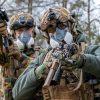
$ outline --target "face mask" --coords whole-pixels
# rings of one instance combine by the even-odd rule
[[[52,38],[50,38],[50,44],[52,48],[55,48],[59,47],[59,43],[55,40]]]
[[[71,44],[73,41],[73,37],[71,33],[69,32],[67,32],[64,38],[64,40],[67,44]]]
[[[57,38],[56,37],[56,40],[54,36],[50,37],[50,44],[52,48],[54,48],[59,47],[59,43],[61,43],[63,39],[66,43],[67,44],[71,44],[73,40],[73,38],[71,34],[72,33],[66,32],[64,36],[62,33],[63,37],[62,35],[60,39],[59,40],[59,42]]]
[[[56,28],[56,34],[55,32],[53,36],[56,41],[62,41],[64,38],[66,34],[66,31],[62,29]]]
[[[30,34],[26,32],[22,32],[20,36],[18,37],[19,39],[22,43],[27,44],[29,41],[31,37],[31,35]]]
[[[22,51],[24,51],[26,45],[28,49],[33,48],[34,44],[34,38],[28,33],[23,32],[17,39],[15,42],[18,46],[18,48]]]

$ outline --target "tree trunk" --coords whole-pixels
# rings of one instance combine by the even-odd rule
[[[62,1],[63,7],[67,8],[67,4],[68,0],[64,0]]]
[[[90,15],[90,0],[88,0],[88,13],[87,11],[88,15],[88,32],[89,38],[89,42],[91,42],[91,28]]]
[[[32,15],[32,0],[28,0],[28,13],[31,13]]]
[[[18,4],[22,1],[20,0],[19,0],[14,1]]]

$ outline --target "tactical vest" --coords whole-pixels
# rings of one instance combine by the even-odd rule
[[[94,100],[100,100],[100,79],[98,79],[94,76],[90,74],[86,73],[85,72],[86,78],[86,80],[85,80],[91,87],[93,91],[94,95]]]
[[[98,99],[94,99],[94,94],[93,89],[89,83],[88,82],[84,82],[82,76],[83,78],[83,74],[80,75],[79,82],[78,82],[74,80],[73,82],[73,78],[75,77],[71,76],[71,78],[69,75],[69,80],[71,83],[66,82],[66,73],[65,71],[62,75],[60,82],[60,84],[58,85],[52,85],[44,87],[43,88],[42,90],[43,94],[44,100],[96,100]]]
[[[100,100],[100,82],[96,84],[94,86],[94,100]]]

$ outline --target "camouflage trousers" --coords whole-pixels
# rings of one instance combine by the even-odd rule
[[[4,85],[3,83],[4,91],[4,96],[5,100],[13,100],[12,95],[12,89],[16,80],[16,78],[12,77],[4,77]]]

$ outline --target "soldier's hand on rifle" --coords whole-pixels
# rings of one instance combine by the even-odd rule
[[[83,65],[85,61],[85,57],[84,54],[80,54],[82,53],[75,55],[74,54],[72,58],[74,62],[74,63],[75,66],[73,67],[77,68],[81,68]]]
[[[20,60],[21,54],[19,49],[17,45],[18,44],[13,43],[10,47],[9,45],[9,52],[8,56],[13,57],[15,59]]]
[[[41,78],[46,78],[47,75],[53,62],[52,54],[52,50],[48,52],[45,57],[43,62],[40,66],[36,68],[35,72],[37,77],[40,79]]]
[[[43,63],[44,64],[48,67],[50,67],[52,63],[53,58],[52,55],[52,50],[48,52],[45,57]]]
[[[6,21],[0,20],[0,34],[5,35],[7,34],[7,26]]]
[[[77,50],[77,52],[68,59],[66,59],[66,63],[65,61],[67,67],[63,67],[65,68],[69,67],[72,68],[82,68],[82,66],[83,66],[85,62],[85,58],[84,51],[87,45],[83,43],[81,43],[81,48],[78,47]]]
[[[65,70],[70,69],[81,68],[83,65],[85,61],[84,56],[83,54],[77,54],[73,55],[70,59],[67,59],[63,62],[62,60],[62,66],[63,64],[62,69]]]

